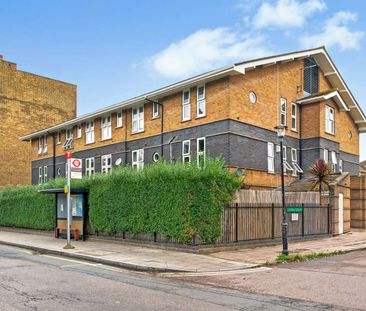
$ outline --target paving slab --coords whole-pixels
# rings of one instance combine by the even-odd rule
[[[57,239],[51,236],[0,230],[0,243],[3,244],[20,247],[43,253],[70,257],[130,269],[142,271],[171,272],[200,272],[229,271],[253,268],[255,264],[246,263],[241,260],[237,262],[233,260],[206,255],[189,253],[177,251],[147,248],[148,247],[102,241],[72,241],[73,249],[64,249],[67,240],[62,239]]]

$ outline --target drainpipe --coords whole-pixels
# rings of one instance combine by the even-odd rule
[[[50,135],[51,137],[52,135],[53,143],[53,153],[52,157],[53,165],[53,171],[52,176],[53,174],[53,179],[57,178],[56,177],[56,134],[53,134],[49,132],[46,133]]]
[[[128,124],[128,111],[126,108],[125,112],[126,110],[125,125],[125,140],[124,144],[125,158],[125,166],[127,166],[127,136],[128,126],[127,128]]]
[[[303,170],[303,158],[302,141],[302,108],[301,104],[298,105],[299,109],[299,136],[300,140],[299,141],[300,157],[299,158],[300,166]],[[301,172],[299,175],[299,179],[302,179],[303,175]]]

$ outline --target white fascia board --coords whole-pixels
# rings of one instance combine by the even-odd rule
[[[328,94],[324,95],[322,95],[306,99],[301,99],[296,102],[300,104],[305,104],[317,102],[323,100],[327,100],[333,98],[338,105],[342,111],[348,111],[350,110],[339,94],[338,91],[335,91]]]

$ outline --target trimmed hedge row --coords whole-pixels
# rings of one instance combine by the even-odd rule
[[[199,237],[202,242],[211,243],[219,237],[221,228],[221,214],[225,204],[230,203],[235,192],[241,185],[241,181],[233,174],[223,167],[223,160],[207,160],[205,167],[201,169],[194,165],[189,165],[178,162],[174,164],[163,162],[145,166],[144,170],[136,170],[126,167],[114,169],[111,174],[96,174],[92,177],[73,182],[73,187],[84,187],[89,189],[89,213],[90,223],[93,230],[109,234],[125,232],[136,233],[158,233],[163,236],[178,239],[183,243],[188,243],[194,235]],[[54,224],[54,195],[40,195],[36,193],[39,187],[32,186],[22,188],[0,191],[0,225],[28,227],[39,229],[52,229]],[[63,187],[65,179],[55,179],[44,187],[50,188]]]

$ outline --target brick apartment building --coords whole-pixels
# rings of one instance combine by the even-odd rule
[[[5,60],[0,55],[0,143],[1,147],[0,158],[0,188],[5,186],[27,184],[31,183],[31,146],[20,141],[19,137],[25,135],[30,132],[39,130],[75,118],[76,114],[76,86],[63,82],[18,70],[16,64]],[[53,143],[48,140],[43,143]]]
[[[279,173],[278,137],[274,126],[283,125],[287,126],[284,146],[288,180],[295,179],[318,158],[324,158],[331,166],[334,172],[349,172],[353,175],[359,175],[359,134],[366,131],[366,118],[324,47],[267,57],[235,64],[194,77],[89,114],[81,116],[60,124],[22,137],[23,141],[32,141],[32,184],[43,183],[53,174],[60,176],[65,174],[64,149],[72,149],[75,157],[82,158],[84,174],[88,175],[98,172],[108,172],[118,165],[131,165],[137,169],[160,159],[203,162],[206,156],[222,156],[228,167],[243,169],[246,187],[254,189],[274,188],[280,185]],[[51,135],[55,136],[56,146],[52,145]],[[46,151],[44,144],[47,138],[48,144]]]

